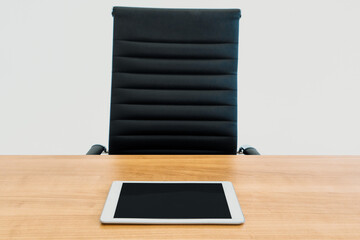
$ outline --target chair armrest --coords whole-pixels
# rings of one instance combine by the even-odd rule
[[[238,153],[241,153],[245,155],[260,155],[260,154],[254,147],[247,145],[242,145],[239,150]]]
[[[106,148],[104,146],[97,144],[96,144],[92,146],[86,154],[87,155],[101,155],[102,152],[107,152]]]

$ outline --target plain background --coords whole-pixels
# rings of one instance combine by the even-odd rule
[[[252,144],[263,154],[360,154],[360,115],[359,111],[360,95],[360,1],[333,1],[329,0],[295,1],[283,0],[193,1],[119,1],[65,0],[60,1],[42,0],[21,1],[11,0],[0,0],[0,154],[84,154],[93,143],[108,144],[113,19],[111,13],[113,6],[163,7],[186,8],[239,8],[243,11],[240,23],[239,80],[239,144]]]

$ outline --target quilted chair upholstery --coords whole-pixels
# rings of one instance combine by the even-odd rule
[[[237,87],[238,37],[240,9],[167,9],[145,8],[113,7],[114,25],[111,106],[109,148],[109,154],[236,154],[237,148]]]

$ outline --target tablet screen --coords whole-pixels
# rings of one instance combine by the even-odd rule
[[[115,213],[113,218],[151,218],[182,219],[211,218],[231,218],[231,216],[222,184],[218,183],[123,183],[120,194]]]

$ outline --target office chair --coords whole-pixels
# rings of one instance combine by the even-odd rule
[[[238,153],[259,155],[255,148],[243,147],[237,152],[237,75],[238,53],[238,34],[240,13],[240,9],[169,9],[114,7],[113,12],[114,21],[112,83],[109,145],[108,154],[234,154]],[[87,154],[100,154],[107,149],[100,145],[94,145]]]

